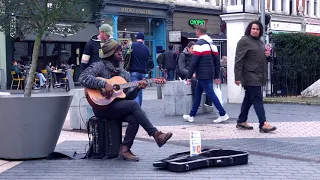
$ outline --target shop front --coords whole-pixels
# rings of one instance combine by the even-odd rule
[[[221,32],[221,20],[219,16],[221,12],[214,12],[217,10],[211,10],[209,14],[204,14],[193,12],[189,12],[179,11],[178,7],[177,10],[174,14],[173,17],[174,24],[173,22],[173,31],[181,31],[181,41],[179,42],[175,41],[170,43],[173,43],[176,49],[176,51],[181,52],[186,45],[191,41],[197,41],[198,37],[197,39],[195,32],[195,27],[200,25],[207,27],[207,34],[212,38],[214,42],[217,46],[220,54],[220,59],[222,56],[226,56],[226,52],[227,46],[226,36]]]
[[[157,53],[160,53],[161,51],[166,49],[167,40],[166,23],[168,5],[163,5],[150,3],[140,2],[127,2],[117,3],[117,1],[113,1],[111,2],[107,2],[105,9],[104,7],[103,16],[104,16],[103,23],[109,23],[113,28],[114,32],[114,36],[113,38],[121,42],[123,47],[127,46],[130,42],[135,42],[136,40],[135,36],[137,32],[143,32],[145,35],[145,44],[149,47],[152,59],[153,59],[155,66],[157,65],[156,58]],[[155,68],[153,74],[155,76]]]
[[[77,81],[80,73],[80,67],[82,54],[87,41],[89,40],[89,38],[98,33],[98,29],[95,24],[89,23],[86,27],[79,31],[72,34],[68,34],[65,38],[62,34],[56,33],[43,37],[40,48],[39,53],[38,69],[45,69],[46,65],[49,63],[56,67],[60,67],[62,62],[66,63],[72,66],[75,71],[74,76],[74,80]],[[12,41],[9,37],[6,40],[7,53],[6,55],[7,77],[7,82],[11,82],[11,77],[10,73],[12,65],[12,60],[16,60],[20,63],[28,66],[31,62],[33,47],[36,36],[32,34],[22,34],[17,38]]]

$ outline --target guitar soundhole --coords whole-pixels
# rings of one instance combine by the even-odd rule
[[[113,89],[117,91],[120,90],[120,85],[113,85]]]

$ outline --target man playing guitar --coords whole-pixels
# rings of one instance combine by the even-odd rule
[[[162,146],[172,137],[172,133],[163,133],[153,126],[142,110],[137,102],[133,101],[136,97],[140,90],[146,88],[147,84],[145,81],[141,81],[138,86],[137,86],[132,89],[124,89],[126,97],[123,99],[117,98],[105,107],[101,108],[93,106],[93,109],[95,116],[102,118],[110,119],[127,120],[128,124],[124,139],[120,148],[119,156],[125,160],[133,161],[137,161],[140,159],[130,151],[131,147],[132,146],[140,125],[144,128],[148,135],[153,137],[160,148]],[[84,87],[91,89],[101,89],[106,99],[113,97],[115,87],[111,84],[101,78],[110,79],[116,76],[119,76],[123,78],[128,82],[130,82],[130,76],[128,72],[124,70],[121,64],[122,58],[122,54],[121,45],[113,39],[111,39],[104,43],[103,42],[100,52],[100,56],[101,60],[92,64],[84,71],[80,74],[79,80]]]

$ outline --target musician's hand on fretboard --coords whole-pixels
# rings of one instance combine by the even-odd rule
[[[139,81],[139,85],[137,87],[140,89],[145,89],[146,88],[148,84],[146,80],[145,79],[141,81]]]

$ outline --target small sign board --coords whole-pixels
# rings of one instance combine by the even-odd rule
[[[169,42],[181,42],[181,31],[169,31]]]
[[[201,153],[201,135],[200,131],[191,131],[189,132],[190,134],[190,156],[195,156]]]

